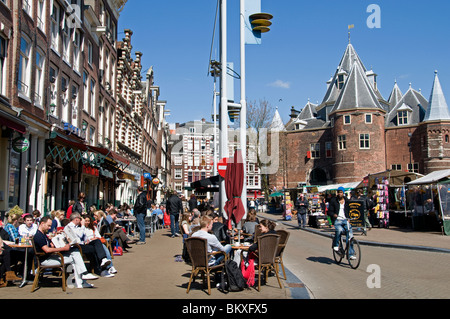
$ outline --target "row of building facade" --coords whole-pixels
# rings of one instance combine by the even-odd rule
[[[4,212],[18,204],[25,211],[39,210],[43,212],[67,208],[69,200],[77,199],[79,192],[85,192],[88,205],[103,207],[107,204],[133,203],[139,186],[147,187],[149,199],[161,201],[170,183],[169,127],[166,121],[166,101],[160,101],[160,88],[154,84],[154,70],[142,70],[142,52],[133,52],[131,29],[118,32],[118,20],[127,0],[0,0],[0,120],[1,127],[0,152],[0,211]],[[123,40],[118,42],[118,34],[123,34]]]

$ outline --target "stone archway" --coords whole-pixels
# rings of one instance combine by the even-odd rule
[[[328,180],[326,171],[321,168],[316,168],[311,171],[309,178],[310,185],[326,185],[328,184]]]

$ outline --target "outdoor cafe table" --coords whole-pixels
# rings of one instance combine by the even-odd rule
[[[27,283],[26,277],[27,279],[28,265],[28,249],[33,247],[32,245],[28,244],[22,244],[18,243],[20,244],[12,244],[8,245],[12,248],[15,248],[20,250],[24,249],[25,251],[24,270],[22,283],[19,286],[19,288],[23,288]]]

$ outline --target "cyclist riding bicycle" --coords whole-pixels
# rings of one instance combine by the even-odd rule
[[[337,253],[339,250],[339,245],[341,236],[344,231],[347,235],[347,243],[353,236],[352,228],[349,222],[349,215],[350,209],[349,204],[349,200],[344,194],[345,190],[343,187],[339,187],[337,191],[337,196],[330,199],[328,213],[334,225],[335,229],[335,235],[333,241],[333,248]],[[355,259],[354,252],[352,245],[350,245],[349,250],[349,259]]]

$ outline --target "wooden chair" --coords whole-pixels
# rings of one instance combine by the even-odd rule
[[[265,269],[265,279],[267,283],[267,279],[269,270],[274,270],[281,290],[282,286],[280,280],[279,275],[276,269],[276,264],[275,259],[279,243],[280,236],[275,234],[267,234],[258,237],[258,249],[257,253],[258,257],[258,292],[261,288],[261,274]]]
[[[64,258],[61,253],[57,252],[50,254],[46,254],[42,252],[37,252],[36,245],[35,247],[34,239],[31,239],[34,251],[35,267],[34,265],[35,271],[35,276],[31,290],[32,294],[38,287],[40,278],[42,277],[47,270],[59,270],[60,275],[62,282],[62,288],[65,293],[66,289],[66,266],[68,266],[64,264]],[[59,257],[60,263],[56,265],[52,266],[45,266],[41,265],[40,261],[40,257],[46,256],[50,256],[55,255]]]
[[[279,264],[281,267],[283,272],[284,280],[286,280],[287,279],[284,266],[283,259],[283,254],[290,235],[290,233],[284,230],[276,230],[277,234],[280,235],[280,239],[275,259],[275,261],[277,268],[277,272],[279,271],[278,266]]]
[[[199,272],[203,273],[202,274],[203,284],[205,284],[205,274],[206,276],[207,285],[209,296],[211,293],[211,289],[210,276],[211,272],[223,271],[225,266],[225,262],[227,258],[226,254],[223,262],[218,265],[211,266],[207,264],[212,255],[223,254],[223,252],[219,252],[207,253],[207,240],[203,238],[190,237],[185,240],[185,242],[191,261],[192,265],[192,269],[191,274],[186,293],[189,293],[192,281],[194,281]]]

